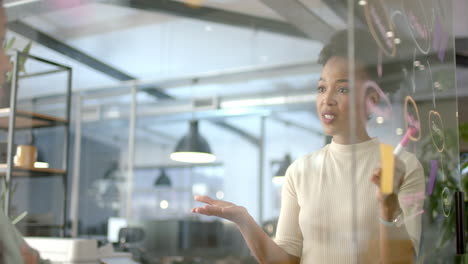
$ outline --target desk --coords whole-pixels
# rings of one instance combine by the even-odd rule
[[[131,264],[136,263],[131,258],[131,254],[129,253],[114,252],[112,246],[109,244],[101,248],[97,248],[97,241],[93,239],[61,238],[26,237],[25,240],[31,247],[39,251],[41,258],[49,260],[54,264],[100,264],[98,263],[115,264],[126,263]]]

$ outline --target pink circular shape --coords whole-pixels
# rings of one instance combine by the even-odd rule
[[[376,82],[369,80],[363,84],[364,89],[363,90],[363,95],[365,95],[366,94],[368,89],[373,89],[377,92],[381,99],[385,100],[386,107],[382,109],[381,109],[375,105],[372,101],[368,100],[366,100],[366,105],[370,111],[385,118],[387,118],[391,117],[392,113],[392,106],[389,99],[381,89]]]

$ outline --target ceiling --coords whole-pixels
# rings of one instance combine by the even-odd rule
[[[336,3],[340,1],[304,0],[290,2],[286,8],[274,8],[282,5],[284,0],[189,0],[181,1],[117,0],[5,0],[10,23],[17,22],[42,34],[51,37],[53,41],[43,41],[35,34],[31,53],[73,67],[73,91],[88,91],[88,99],[84,103],[91,107],[95,105],[124,105],[127,115],[131,98],[130,94],[114,95],[118,89],[122,90],[124,80],[139,80],[150,92],[139,93],[138,98],[140,104],[151,104],[161,99],[160,93],[180,101],[196,98],[214,97],[219,98],[254,97],[260,95],[286,95],[297,92],[310,93],[318,78],[319,70],[315,63],[323,41],[318,37],[312,36],[301,24],[329,31],[345,28],[346,23],[340,16],[337,8],[330,9],[330,3]],[[63,90],[62,86],[54,84],[65,82],[62,75],[23,80],[20,93],[24,98],[52,96]],[[230,125],[244,129],[248,133],[259,136],[256,126],[243,125],[249,122],[259,124],[256,116],[249,121],[245,117],[240,123],[234,119],[226,121]],[[302,111],[282,113],[284,119],[301,121],[313,111],[313,107],[302,107]],[[7,37],[17,37],[16,47],[20,49],[29,41],[11,26]],[[466,16],[459,10],[468,10],[465,1],[456,1],[455,20],[466,21]],[[180,122],[168,133],[174,140],[186,131],[186,123]],[[468,28],[459,26],[463,23],[456,23],[455,32],[458,38],[468,37]],[[312,131],[319,131],[318,121],[311,116],[306,127]],[[464,87],[468,80],[466,70],[459,69],[460,83]],[[146,124],[149,131],[139,130],[142,134],[161,131],[158,125]],[[92,98],[96,90],[108,92],[112,97]],[[41,66],[28,65],[27,72],[32,73],[44,70]],[[213,134],[219,134],[219,126],[214,125]],[[90,67],[89,57],[96,60]],[[58,45],[63,45],[62,50],[53,49]],[[108,72],[121,74],[117,78]],[[119,128],[124,129],[129,124],[125,123]],[[157,140],[165,136],[156,136]]]

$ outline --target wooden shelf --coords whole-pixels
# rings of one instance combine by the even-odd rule
[[[66,124],[69,122],[64,119],[52,116],[21,110],[16,110],[15,128],[20,129],[29,128],[48,127]],[[11,112],[10,108],[2,108],[0,111],[0,129],[8,129],[9,123],[10,112]]]
[[[17,225],[28,227],[39,228],[63,228],[63,225],[57,224],[47,224],[33,223],[23,222],[25,223],[19,222]]]
[[[46,168],[35,168],[25,167],[15,166],[13,169],[13,175],[11,176],[18,177],[28,177],[32,176],[39,177],[39,176],[44,177],[60,175],[65,175],[66,171],[65,170]],[[0,177],[2,177],[6,176],[7,168],[7,164],[0,164]]]

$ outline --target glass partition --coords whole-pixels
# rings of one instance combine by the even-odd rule
[[[285,35],[263,30],[261,24],[240,28],[179,18],[161,27],[161,38],[150,40],[166,51],[152,79],[132,82],[117,96],[94,100],[91,96],[81,102],[83,106],[94,101],[102,119],[82,126],[82,131],[116,145],[105,155],[109,167],[121,175],[110,177],[115,194],[101,195],[92,207],[101,206],[101,222],[85,227],[94,214],[85,207],[79,235],[104,235],[121,250],[131,250],[139,259],[150,262],[198,260],[205,263],[228,258],[244,263],[254,260],[236,224],[221,217],[210,216],[191,210],[206,205],[193,196],[208,196],[216,200],[242,206],[262,229],[285,252],[306,261],[369,263],[381,261],[414,260],[419,263],[436,263],[455,260],[461,245],[455,241],[462,231],[455,228],[459,212],[455,208],[455,195],[461,190],[458,153],[457,110],[451,6],[449,2],[389,1],[374,0],[343,3],[307,5],[314,19],[326,17],[328,24],[312,32],[304,29],[304,22],[285,15],[296,10],[294,5],[280,12],[293,25],[304,33],[290,32]],[[121,244],[122,230],[136,236],[134,243]],[[86,188],[97,197],[104,184],[93,182]],[[236,46],[221,46],[229,33],[236,37]],[[191,47],[181,47],[200,26],[204,32],[191,40]],[[287,235],[299,231],[300,246],[290,247],[293,242]],[[193,159],[192,152],[205,152],[205,157]],[[278,8],[275,3],[265,3],[264,8]],[[330,10],[343,10],[332,15]],[[180,25],[192,25],[181,30]],[[172,50],[166,43],[174,43]]]
[[[81,123],[74,122],[73,144],[74,148],[73,159],[75,165],[72,172],[72,181],[70,189],[72,199],[70,211],[71,225],[70,234],[73,236],[92,237],[104,240],[108,237],[109,219],[125,217],[126,213],[129,172],[129,162],[126,153],[128,153],[130,139],[131,99],[131,87],[117,87],[104,91],[91,91],[75,94],[74,118]]]
[[[66,57],[80,60],[74,82],[72,133],[73,164],[68,177],[70,224],[67,235],[112,243],[114,250],[131,253],[135,260],[144,263],[256,263],[266,253],[267,262],[302,263],[448,263],[457,262],[465,251],[462,208],[465,204],[460,170],[455,50],[452,10],[458,7],[456,1],[428,0],[291,1],[275,0],[246,0],[206,1],[105,1],[101,3],[82,3],[79,8],[61,9],[25,18],[23,22],[65,41],[72,49]],[[49,114],[64,106],[53,101],[60,97],[50,88],[26,91],[34,98],[29,105],[33,110],[37,102],[44,102],[39,110]],[[24,80],[30,86],[46,87],[49,82],[39,75],[38,81]],[[47,50],[37,49],[52,57],[58,55]],[[62,27],[63,16],[72,18]],[[89,62],[87,55],[100,60]]]
[[[462,209],[463,205],[461,178],[459,166],[458,117],[453,24],[452,13],[453,1],[359,1],[353,6],[354,26],[348,29],[348,56],[353,58],[354,78],[350,72],[349,79],[354,81],[355,99],[350,105],[350,110],[355,108],[350,125],[356,131],[350,135],[358,142],[361,134],[360,127],[365,124],[370,138],[375,137],[380,145],[373,162],[382,169],[377,179],[380,191],[377,196],[380,206],[378,214],[381,224],[375,231],[379,232],[381,243],[383,234],[395,243],[401,244],[388,254],[404,253],[404,239],[410,239],[416,263],[458,263],[460,254],[465,251]],[[360,169],[366,160],[359,143],[354,150],[353,160],[354,184],[356,191],[353,196],[355,209],[355,224],[358,228],[364,221],[359,212],[366,209],[369,199],[377,199],[373,193],[363,195]],[[370,235],[361,230],[354,235],[358,250],[362,250],[364,242],[359,240]],[[391,210],[391,203],[381,201],[390,201],[392,192],[397,192],[399,210]],[[389,243],[387,248],[380,246],[381,258],[392,247]],[[395,225],[406,228],[400,233]],[[366,253],[358,254],[366,260]],[[392,213],[384,212],[389,209]]]

